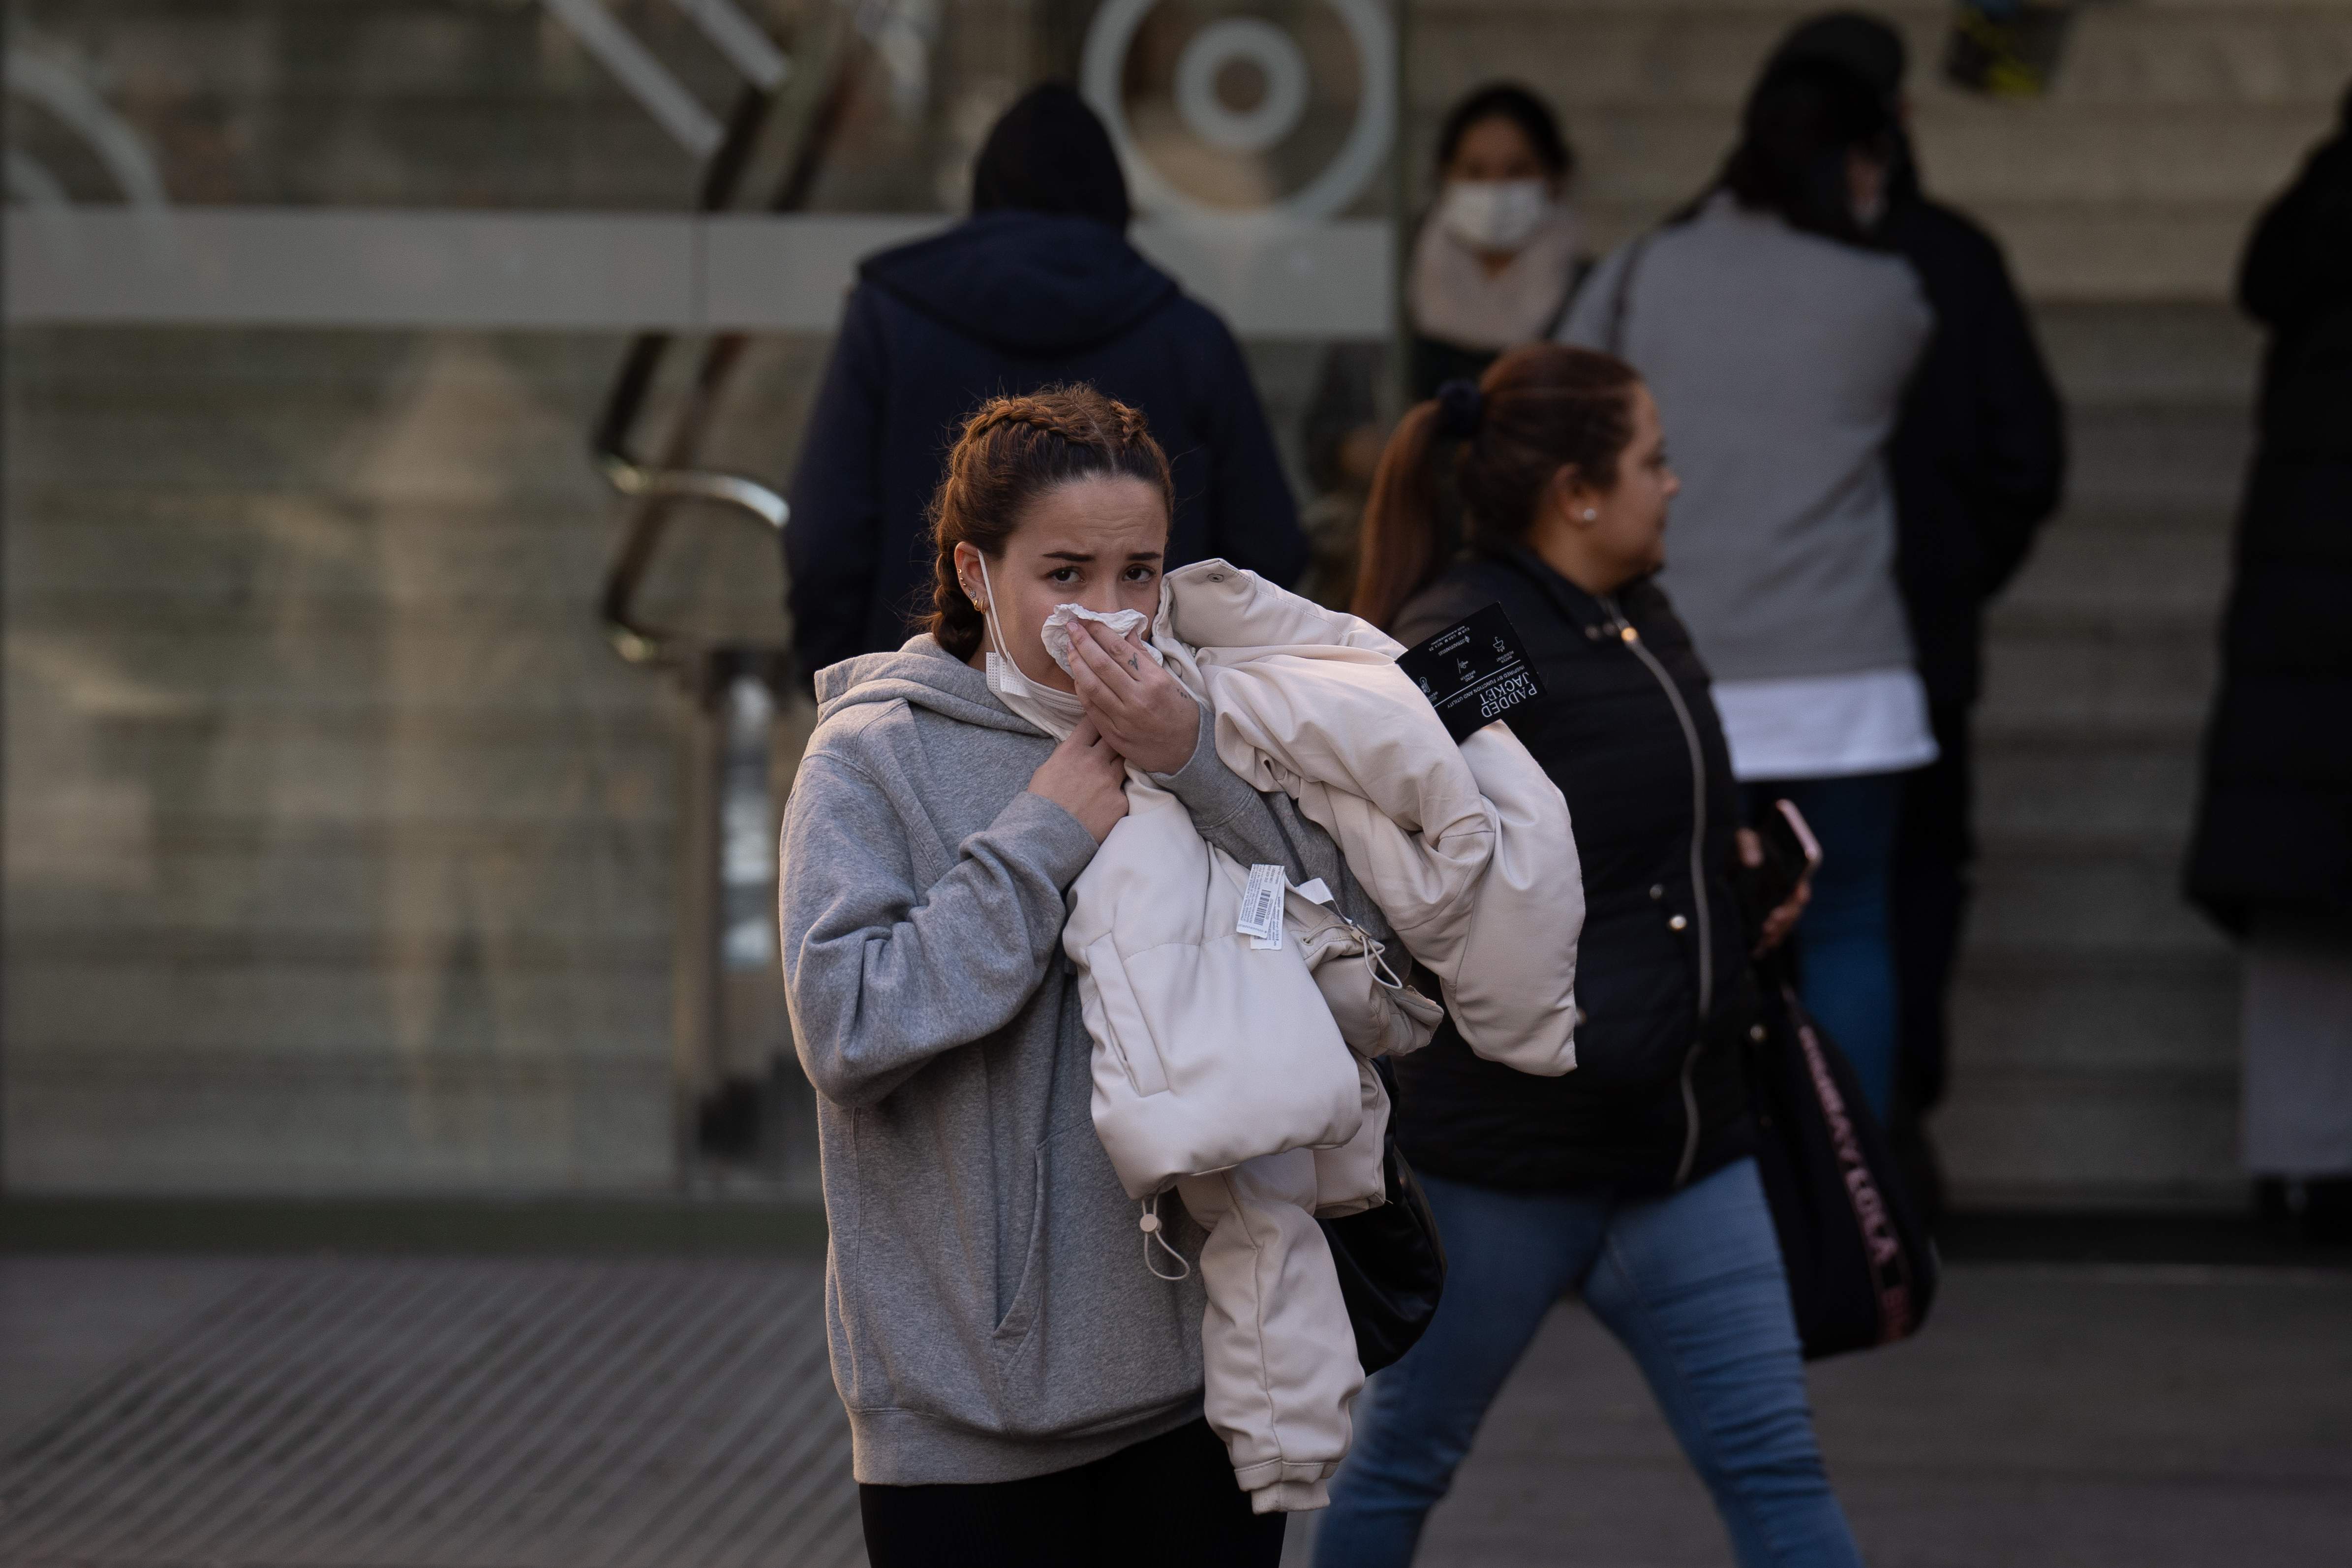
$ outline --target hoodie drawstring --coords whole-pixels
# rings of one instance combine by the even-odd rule
[[[1157,1278],[1170,1283],[1188,1279],[1192,1271],[1190,1263],[1166,1239],[1163,1224],[1157,1212],[1160,1194],[1156,1194],[1139,1205],[1144,1209],[1138,1225],[1144,1235],[1144,1253],[1147,1268]],[[1172,1274],[1162,1272],[1152,1251],[1155,1244],[1177,1263],[1179,1270]]]

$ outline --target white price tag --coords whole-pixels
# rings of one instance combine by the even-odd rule
[[[1284,867],[1276,865],[1253,864],[1243,896],[1236,931],[1278,947],[1281,926],[1283,895],[1287,883]]]

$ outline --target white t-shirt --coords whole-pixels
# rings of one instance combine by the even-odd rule
[[[1839,675],[1715,681],[1711,692],[1727,740],[1734,775],[1739,782],[1841,777],[1908,770],[1935,761],[1939,753],[1928,719],[1926,689],[1914,669],[1904,667]]]

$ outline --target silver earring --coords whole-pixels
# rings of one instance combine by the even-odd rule
[[[1583,521],[1597,521],[1597,509],[1591,508],[1586,508],[1581,514]]]

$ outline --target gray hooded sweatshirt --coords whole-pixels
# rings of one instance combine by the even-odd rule
[[[1073,972],[1059,947],[1066,891],[1097,848],[1077,819],[1026,788],[1055,743],[1002,706],[979,673],[919,636],[895,653],[863,656],[818,672],[820,718],[783,816],[780,924],[794,1040],[815,1089],[828,1227],[827,1319],[835,1380],[851,1420],[856,1479],[879,1484],[975,1483],[1023,1479],[1081,1465],[1193,1420],[1202,1411],[1202,1291],[1196,1277],[1169,1282],[1147,1268],[1139,1208],[1126,1198],[1091,1123],[1090,1047]],[[1202,744],[1182,772],[1162,777],[1204,832],[1234,852],[1339,879],[1338,853],[1313,826],[1264,800]],[[1196,1255],[1200,1235],[1171,1200],[1161,1206],[1177,1248]],[[1342,899],[1362,904],[1350,879]]]

